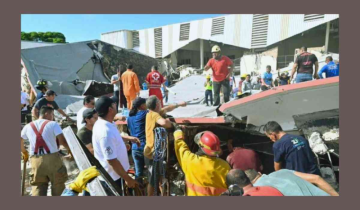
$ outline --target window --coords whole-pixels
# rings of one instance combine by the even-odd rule
[[[316,21],[317,20],[324,19],[324,14],[305,14],[304,17],[304,22]]]
[[[134,31],[133,33],[132,31],[132,38],[133,48],[138,47],[139,47],[139,32],[138,31]]]
[[[266,46],[267,42],[268,22],[268,14],[254,14],[253,16],[252,35],[251,47],[253,48],[262,47]]]
[[[162,28],[155,28],[154,30],[155,52],[155,57],[158,58],[158,57],[162,57]]]
[[[179,39],[180,41],[189,40],[189,39],[190,23],[185,23],[187,24],[181,24],[180,27],[180,35]]]
[[[224,27],[225,21],[225,17],[219,17],[221,18],[216,18],[212,19],[212,25],[211,36],[224,34]]]

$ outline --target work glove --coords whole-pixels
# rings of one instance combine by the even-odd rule
[[[86,186],[86,185],[89,181],[90,180],[100,175],[99,171],[96,168],[96,166],[92,166],[92,167],[82,171],[77,177],[75,181],[69,185],[69,188],[76,192],[80,193],[83,190],[89,191]]]
[[[29,153],[26,151],[24,152],[22,152],[22,159],[25,161],[23,162],[27,162],[29,157]]]

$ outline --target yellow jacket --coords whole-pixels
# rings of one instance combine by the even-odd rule
[[[178,161],[182,169],[185,174],[185,178],[187,189],[187,196],[218,196],[227,190],[226,179],[226,174],[230,171],[230,167],[228,163],[220,158],[207,156],[200,156],[195,154],[191,152],[184,140],[182,131],[178,130],[174,133],[175,141],[175,150]]]

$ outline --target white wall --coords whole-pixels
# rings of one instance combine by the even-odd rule
[[[225,19],[224,34],[221,35],[211,36],[212,18],[192,21],[190,23],[190,29],[189,40],[183,41],[179,41],[180,27],[181,23],[164,26],[162,26],[163,35],[162,52],[162,56],[164,57],[185,46],[189,43],[197,39],[209,40],[249,49],[251,48],[252,24],[253,14],[240,14],[240,25],[236,26],[235,27],[237,15],[225,15]],[[288,15],[278,14],[269,14],[269,20],[267,44],[268,46],[327,22],[335,19],[339,17],[339,15],[325,15],[325,19],[307,22],[304,22],[304,14],[292,14]],[[139,30],[139,34],[140,44],[139,51],[153,57],[155,56],[154,36],[154,28]],[[127,41],[127,34],[125,30],[101,35],[101,40],[121,47],[129,47],[130,45],[126,43]],[[239,38],[233,37],[235,36],[239,36]]]

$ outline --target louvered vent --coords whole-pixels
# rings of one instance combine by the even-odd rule
[[[253,17],[252,34],[252,38],[251,47],[257,48],[266,46],[267,42],[268,22],[268,14],[254,14]]]
[[[132,38],[133,48],[138,47],[139,47],[139,32],[138,31],[134,31],[133,33],[132,31]]]
[[[304,17],[304,22],[314,21],[317,20],[324,19],[324,14],[305,14]]]
[[[224,34],[225,17],[219,17],[221,18],[216,18],[212,19],[212,25],[211,36],[217,35]]]
[[[162,57],[162,28],[155,28],[154,30],[155,46],[155,56],[156,58],[161,57]]]
[[[181,24],[180,27],[180,36],[179,40],[181,41],[185,40],[189,40],[190,24],[191,23],[187,23],[185,24]]]

